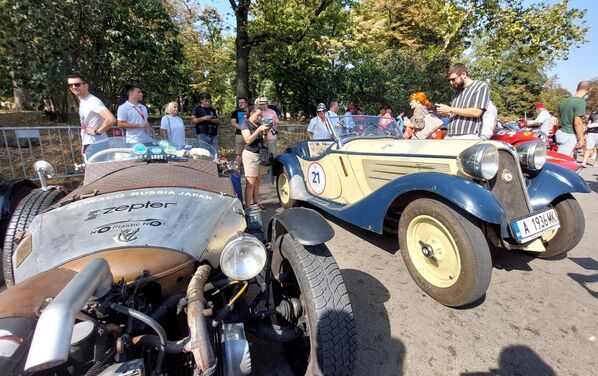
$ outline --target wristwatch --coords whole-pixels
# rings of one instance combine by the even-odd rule
[[[99,135],[102,133],[98,132],[98,129],[97,129],[94,130],[94,135]]]

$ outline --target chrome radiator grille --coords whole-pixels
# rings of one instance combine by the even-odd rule
[[[496,176],[488,182],[488,187],[502,205],[509,219],[513,219],[527,215],[531,213],[528,202],[522,175],[518,166],[518,162],[511,153],[505,150],[499,150],[499,168]]]

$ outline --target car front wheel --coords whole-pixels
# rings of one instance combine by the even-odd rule
[[[492,268],[491,255],[485,238],[479,226],[466,217],[447,205],[434,199],[423,198],[411,202],[402,213],[399,222],[399,242],[403,259],[413,279],[423,291],[442,304],[455,307],[466,305],[475,301],[484,295],[490,283]]]
[[[290,235],[286,234],[278,239],[273,248],[273,270],[275,278],[273,282],[273,298],[278,307],[284,299],[292,308],[285,318],[279,315],[278,323],[284,326],[295,326],[301,329],[304,335],[284,344],[284,350],[290,365],[296,375],[351,375],[356,352],[356,329],[350,299],[338,266],[327,247],[323,244],[312,246],[304,246],[295,241]]]
[[[535,254],[529,253],[540,258],[550,258],[567,252],[573,249],[580,241],[583,236],[585,229],[585,221],[582,209],[577,201],[571,195],[567,195],[552,204],[552,206],[555,210],[561,226],[557,230],[550,231],[542,236],[542,240],[546,249],[544,252]]]

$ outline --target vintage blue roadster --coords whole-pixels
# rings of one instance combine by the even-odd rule
[[[504,142],[473,140],[411,140],[402,138],[402,131],[392,120],[376,117],[355,116],[330,119],[333,139],[303,141],[288,149],[275,160],[273,171],[280,204],[287,209],[304,201],[350,223],[377,233],[387,230],[398,233],[399,243],[406,266],[417,284],[428,294],[441,303],[450,306],[461,306],[474,302],[485,294],[490,282],[492,269],[490,246],[521,251],[544,258],[560,255],[574,248],[582,238],[585,226],[583,213],[572,192],[590,192],[586,182],[570,170],[546,161],[546,148],[541,141],[529,142],[514,147]]]

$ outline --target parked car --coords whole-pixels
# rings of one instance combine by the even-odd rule
[[[352,309],[339,268],[325,244],[335,233],[317,211],[300,208],[275,215],[263,231],[260,209],[244,208],[235,191],[240,189],[239,176],[214,160],[214,149],[198,143],[181,150],[162,142],[158,145],[127,147],[123,139],[111,139],[109,143],[92,145],[87,149],[84,182],[71,193],[45,184],[22,199],[8,225],[22,230],[8,234],[5,242],[4,269],[8,289],[0,295],[0,367],[3,375],[169,375],[245,375],[251,372],[251,352],[246,331],[268,341],[282,343],[291,368],[298,374],[349,374],[355,358],[356,338]],[[36,171],[52,174],[52,166],[46,162],[37,162]]]
[[[303,201],[357,226],[378,233],[387,228],[397,232],[402,256],[413,279],[425,292],[441,303],[450,306],[462,306],[478,300],[487,291],[492,271],[489,244],[504,250],[520,250],[545,258],[565,253],[575,247],[582,238],[585,226],[583,212],[571,192],[589,192],[588,186],[579,176],[567,169],[546,161],[546,149],[542,142],[528,142],[514,147],[503,142],[471,140],[405,140],[395,123],[381,128],[377,117],[360,117],[353,119],[355,124],[364,123],[362,133],[334,126],[334,139],[304,141],[288,149],[275,160],[274,173],[279,202],[285,208],[292,208]],[[333,124],[346,124],[351,122],[332,119]]]

